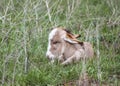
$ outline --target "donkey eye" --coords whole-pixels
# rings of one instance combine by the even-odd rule
[[[55,41],[55,42],[52,43],[54,44],[61,43],[59,41]]]
[[[59,42],[56,41],[54,42],[53,43],[53,44],[57,44]]]

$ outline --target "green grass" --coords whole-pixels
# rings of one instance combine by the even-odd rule
[[[111,84],[111,83],[117,86],[120,84],[120,27],[120,9],[119,0],[4,0],[0,2],[0,83],[2,86],[6,86],[10,85],[15,86],[55,86],[61,83],[79,79],[79,78],[82,73],[83,66],[83,62],[81,61],[78,63],[64,67],[60,65],[57,61],[53,64],[50,64],[48,60],[45,55],[47,48],[48,39],[48,35],[51,29],[52,28],[58,26],[62,26],[67,28],[74,33],[83,35],[79,40],[84,41],[88,41],[92,43],[96,54],[95,58],[90,61],[87,61],[86,66],[86,70],[90,78],[95,79],[93,80],[98,80],[102,83],[107,82],[105,83]],[[25,66],[26,56],[28,59],[28,68],[26,72]],[[99,50],[100,54],[97,53]]]

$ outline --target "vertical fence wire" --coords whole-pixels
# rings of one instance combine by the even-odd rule
[[[24,19],[23,20],[24,24],[23,29],[23,33],[24,47],[25,59],[25,61],[24,66],[25,64],[24,68],[24,72],[27,73],[28,65],[28,60],[27,47],[27,32],[26,21],[27,9],[27,5],[29,4],[25,4],[24,11]],[[27,1],[24,3],[28,3],[28,0]]]
[[[4,86],[5,80],[5,78],[6,74],[5,76],[6,72],[6,64],[8,55],[7,57],[7,54],[4,58],[3,68],[2,73],[3,71],[2,78],[2,82],[1,80],[2,84],[0,85]],[[3,24],[2,30],[5,29],[6,18],[10,4],[10,1],[9,1],[4,12],[5,12],[4,15],[4,16],[2,20],[2,24]],[[7,36],[3,37],[2,42],[1,40],[1,44],[4,44],[5,41],[4,41],[6,37]],[[9,32],[10,31],[6,32],[9,33]],[[7,34],[6,33],[6,35],[7,35]]]
[[[100,86],[101,74],[100,59],[100,55],[99,44],[99,39],[100,35],[99,30],[99,26],[97,22],[96,31],[96,38],[97,50],[96,49],[97,53],[97,72],[98,82],[98,86]]]

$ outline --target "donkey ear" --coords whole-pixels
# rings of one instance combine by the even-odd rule
[[[75,38],[78,38],[82,36],[79,34],[74,34]]]
[[[63,30],[67,32],[66,33],[70,35],[76,37],[74,38],[78,38],[82,36],[79,34],[75,34],[71,33],[71,31],[67,29],[65,29]]]
[[[64,40],[72,44],[79,43],[77,42],[72,39],[66,37],[62,39],[64,39]]]
[[[81,44],[83,42],[81,42],[77,39],[76,38],[74,35],[67,33],[65,37],[63,39],[68,42],[72,44],[78,43]]]

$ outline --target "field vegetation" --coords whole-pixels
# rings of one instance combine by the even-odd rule
[[[102,86],[103,83],[109,86],[120,86],[120,0],[0,0],[0,82],[1,86],[56,86],[65,82],[71,82],[69,81],[79,80],[84,74],[85,71],[91,80],[96,83]],[[61,66],[59,62],[56,61],[54,64],[50,64],[48,59],[45,56],[47,48],[48,39],[48,35],[52,28],[57,26],[61,26],[67,28],[72,32],[76,34],[82,34],[78,40],[91,42],[93,44],[95,53],[95,58],[86,62],[82,61],[78,63],[66,66],[66,67]]]

